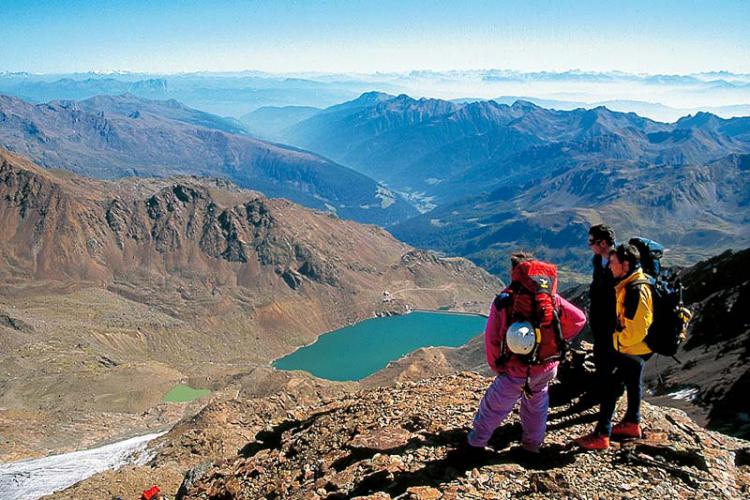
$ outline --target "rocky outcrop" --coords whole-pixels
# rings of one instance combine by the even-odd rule
[[[659,403],[683,408],[708,427],[745,438],[750,438],[750,402],[743,396],[750,388],[750,369],[747,362],[750,351],[750,322],[746,314],[750,306],[750,249],[735,252],[729,251],[680,271],[679,275],[685,287],[685,300],[694,312],[694,317],[689,328],[687,340],[676,355],[678,361],[663,357],[647,365],[647,381]]]
[[[358,391],[356,383],[333,383],[286,373],[256,371],[243,377],[240,390],[228,390],[193,417],[185,419],[151,445],[152,459],[146,466],[133,466],[97,475],[55,496],[61,499],[85,498],[93,494],[132,497],[147,485],[159,483],[167,493],[183,499],[337,498],[513,498],[517,497],[634,498],[745,498],[750,492],[750,443],[701,428],[679,410],[643,404],[644,439],[616,444],[604,453],[585,453],[572,446],[572,439],[591,430],[596,417],[593,410],[586,410],[578,400],[592,381],[591,352],[575,349],[570,363],[560,367],[559,380],[551,385],[551,405],[546,445],[538,458],[520,454],[516,446],[521,431],[516,411],[496,430],[487,453],[471,456],[462,447],[480,399],[492,379],[473,373],[462,373]],[[251,387],[259,383],[268,391],[261,397],[248,399]]]
[[[89,193],[89,199],[75,198],[75,192],[61,179],[49,176],[39,170],[20,167],[7,155],[0,166],[2,193],[6,202],[21,220],[32,215],[35,219],[33,229],[38,239],[43,240],[42,231],[53,231],[67,218],[74,218],[85,212],[86,225],[71,231],[81,247],[93,244],[95,248],[87,252],[90,259],[99,260],[103,257],[100,248],[116,246],[119,252],[127,252],[126,246],[150,247],[161,255],[188,252],[196,248],[208,258],[220,259],[232,263],[246,263],[256,260],[260,265],[273,267],[288,281],[291,273],[316,282],[334,285],[338,275],[334,266],[301,241],[295,241],[276,220],[270,201],[255,194],[250,200],[238,200],[228,206],[215,199],[211,191],[195,179],[182,178],[177,183],[153,182],[156,192],[143,198],[126,191],[110,198],[105,184],[97,185],[98,190]],[[76,252],[76,258],[62,267],[55,266],[54,272],[75,275],[77,269],[81,269],[80,253]],[[70,209],[66,213],[59,213],[60,205]],[[8,212],[3,215],[11,218],[14,213]]]
[[[0,326],[2,326],[13,329],[13,330],[24,333],[33,333],[34,329],[32,326],[21,320],[17,319],[1,310],[0,311]]]
[[[468,457],[460,450],[478,402],[491,379],[466,373],[343,396],[338,400],[297,409],[260,432],[239,453],[189,474],[178,497],[183,499],[254,498],[416,498],[541,498],[570,496],[588,498],[654,497],[659,498],[741,498],[750,494],[750,468],[745,458],[750,443],[704,430],[679,411],[644,405],[645,438],[616,446],[601,454],[581,452],[571,445],[572,439],[592,428],[592,412],[577,413],[561,382],[553,391],[547,444],[538,458],[525,457],[512,446],[521,434],[516,414],[497,430],[491,442],[492,451],[479,457]]]

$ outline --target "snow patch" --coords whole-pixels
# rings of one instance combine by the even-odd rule
[[[381,200],[380,204],[381,208],[385,209],[394,204],[396,200],[395,195],[393,192],[379,185],[376,189],[375,197]]]
[[[699,388],[687,388],[668,394],[669,397],[678,400],[692,401],[697,397],[699,393]]]
[[[407,188],[407,190],[399,192],[402,196],[415,206],[420,213],[426,213],[438,206],[433,201],[435,197],[433,196],[426,196],[424,192],[420,192],[412,191]]]
[[[164,434],[164,432],[139,436],[96,448],[40,458],[0,464],[0,497],[4,500],[33,500],[66,488],[97,473],[131,464],[144,464],[151,458],[146,448],[148,442]]]

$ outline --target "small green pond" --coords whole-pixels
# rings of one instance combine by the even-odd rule
[[[207,389],[196,389],[184,384],[178,384],[172,388],[169,392],[166,393],[162,399],[163,402],[180,403],[185,402],[189,402],[210,394],[212,392]]]
[[[486,318],[479,315],[460,314],[440,312],[414,312],[406,315],[371,319],[320,336],[316,342],[274,362],[272,366],[284,370],[304,370],[318,377],[338,381],[360,380],[383,368],[391,361],[399,359],[406,354],[422,347],[435,346],[455,347],[465,344],[468,340],[484,331]]]

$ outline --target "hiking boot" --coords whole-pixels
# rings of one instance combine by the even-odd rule
[[[642,434],[639,423],[635,423],[623,421],[613,426],[611,434],[613,438],[640,439],[642,436]]]
[[[602,434],[593,433],[577,438],[574,442],[579,446],[584,449],[589,450],[604,450],[609,448],[610,444],[610,440],[608,436]]]

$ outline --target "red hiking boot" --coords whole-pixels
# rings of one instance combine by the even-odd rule
[[[613,426],[611,434],[613,438],[640,439],[642,436],[642,434],[639,423],[635,423],[627,422],[623,421]]]
[[[608,436],[596,433],[592,433],[578,438],[573,441],[579,446],[587,450],[604,450],[609,448],[610,444],[610,440]]]

